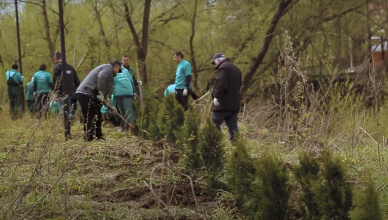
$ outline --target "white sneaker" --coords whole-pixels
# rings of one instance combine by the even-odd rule
[[[121,126],[118,130],[119,132],[123,132],[124,130]]]

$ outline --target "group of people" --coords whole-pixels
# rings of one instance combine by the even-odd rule
[[[237,122],[241,99],[242,73],[240,69],[228,58],[222,53],[217,53],[212,58],[212,63],[215,67],[216,71],[213,81],[212,102],[212,120],[215,124],[218,130],[221,130],[221,125],[224,121],[229,129],[230,140],[233,140],[238,130],[238,126]],[[165,90],[165,95],[174,91],[176,99],[183,107],[186,111],[188,108],[188,99],[191,89],[191,66],[189,62],[185,60],[182,52],[178,51],[178,52],[173,53],[173,59],[178,63],[176,71],[175,85],[171,85]]]
[[[136,119],[133,102],[136,97],[137,89],[141,83],[134,76],[134,70],[130,68],[128,56],[123,56],[121,61],[113,59],[107,64],[100,65],[90,71],[81,83],[74,68],[70,64],[63,65],[61,52],[57,51],[54,56],[55,64],[52,78],[50,73],[46,71],[47,67],[46,64],[41,64],[39,69],[32,77],[31,82],[27,83],[26,90],[26,101],[30,112],[38,117],[46,116],[49,108],[49,101],[56,102],[63,115],[65,130],[65,140],[71,139],[71,121],[74,117],[78,102],[81,108],[82,115],[84,126],[84,137],[85,141],[100,140],[104,140],[101,127],[102,119],[101,109],[104,104],[113,112],[121,115],[122,120],[119,131],[126,131],[130,130],[135,133],[137,132]],[[24,78],[18,70],[18,64],[13,64],[12,69],[6,72],[11,115],[14,120],[21,116],[21,110],[23,91],[23,84]],[[111,105],[112,102],[106,102],[112,93],[115,100],[114,106]]]
[[[117,120],[120,125],[119,131],[131,131],[137,134],[136,115],[133,103],[140,91],[141,81],[136,80],[133,69],[129,65],[129,56],[123,56],[121,61],[113,59],[107,64],[100,65],[90,71],[81,83],[74,68],[70,64],[63,65],[61,52],[57,51],[54,56],[55,63],[53,78],[46,70],[46,65],[43,63],[27,85],[26,92],[26,98],[29,109],[32,113],[36,112],[38,116],[45,115],[48,108],[48,102],[50,98],[58,101],[64,120],[66,141],[71,138],[70,123],[76,109],[76,101],[78,101],[82,112],[84,127],[84,141],[104,140],[101,125],[103,120],[102,113],[111,112],[123,120]],[[215,67],[216,73],[213,79],[212,104],[212,120],[220,131],[223,121],[228,127],[231,141],[238,131],[237,120],[241,99],[240,88],[242,84],[242,74],[240,69],[221,53],[213,55],[212,63]],[[172,54],[177,64],[175,84],[167,88],[165,94],[174,93],[176,99],[186,111],[188,107],[188,97],[191,92],[191,64],[184,57],[183,53],[179,51]],[[14,64],[11,70],[6,72],[11,114],[15,120],[20,113],[19,109],[23,86],[23,77],[18,71],[18,65]]]

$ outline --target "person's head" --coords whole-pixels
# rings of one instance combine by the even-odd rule
[[[18,68],[18,63],[17,65],[16,63],[12,65],[12,69],[17,70]]]
[[[39,70],[41,70],[46,71],[47,67],[46,64],[42,63],[39,68]]]
[[[62,60],[62,55],[60,51],[56,51],[54,55],[54,57],[55,63],[63,61]]]
[[[122,61],[121,59],[122,64],[124,67],[128,67],[129,65],[129,57],[127,55],[123,55],[125,56],[122,56]]]
[[[212,64],[216,66],[216,67],[220,65],[224,59],[226,59],[225,55],[222,53],[217,53],[213,56],[212,63]]]
[[[175,52],[173,53],[173,57],[174,61],[178,62],[177,63],[181,62],[184,58],[184,56],[182,52],[180,51]]]
[[[121,72],[121,65],[122,65],[120,61],[116,59],[113,59],[109,61],[109,64],[112,65],[114,72],[114,77],[115,75],[116,77],[117,73]]]

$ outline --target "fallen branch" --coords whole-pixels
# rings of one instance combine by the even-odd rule
[[[144,183],[149,189],[152,194],[159,202],[160,203],[165,206],[166,209],[162,209],[163,212],[164,210],[167,214],[171,214],[170,213],[168,209],[168,205],[160,199],[160,198],[155,192],[152,187],[152,183],[149,184],[151,185],[147,184],[147,183],[144,179],[143,181]]]
[[[192,179],[189,175],[182,173],[181,173],[178,171],[177,171],[171,167],[169,166],[166,167],[168,168],[175,173],[176,173],[189,179],[192,192],[195,203],[197,208],[199,208],[199,205],[195,195],[195,192],[193,183]]]
[[[361,127],[359,127],[360,129],[372,139],[375,144],[379,144],[378,143],[366,130]]]

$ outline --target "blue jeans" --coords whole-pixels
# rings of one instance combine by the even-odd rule
[[[237,123],[238,117],[238,111],[213,111],[212,114],[211,118],[213,122],[216,126],[218,130],[221,130],[221,124],[225,121],[226,124],[229,130],[230,140],[233,140],[235,136],[238,131],[238,127]]]

